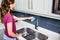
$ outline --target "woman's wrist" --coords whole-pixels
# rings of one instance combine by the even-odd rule
[[[27,17],[27,19],[32,19],[32,17]]]
[[[17,36],[16,35],[17,38],[22,37],[22,34],[16,34]]]
[[[18,34],[16,34],[16,38],[18,38]]]

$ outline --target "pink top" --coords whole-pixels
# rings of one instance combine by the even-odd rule
[[[16,28],[15,21],[11,14],[9,13],[5,13],[7,14],[3,17],[3,21],[5,28],[5,32],[4,30],[5,35],[11,38],[15,38],[10,36],[9,36],[7,28],[7,23],[12,22],[12,30],[16,35]]]

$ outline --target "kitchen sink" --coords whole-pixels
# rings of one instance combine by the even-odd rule
[[[17,31],[18,35],[20,33],[22,33],[24,38],[28,40],[35,40],[36,36],[39,40],[47,40],[49,38],[45,35],[40,33],[33,30],[29,28],[23,28],[18,30]],[[26,29],[27,34],[24,36],[25,30]],[[17,38],[17,40],[18,40],[18,39]]]

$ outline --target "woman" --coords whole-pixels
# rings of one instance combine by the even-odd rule
[[[14,4],[15,0],[2,0],[1,7],[1,13],[2,17],[1,15],[3,21],[2,21],[5,27],[4,34],[4,38],[3,36],[4,40],[16,40],[17,36],[18,37],[22,38],[22,34],[17,34],[16,32],[16,28],[15,21],[18,20],[24,20],[31,19],[31,17],[29,17],[19,18],[15,16],[10,13],[11,11],[9,10],[13,10],[14,6]]]

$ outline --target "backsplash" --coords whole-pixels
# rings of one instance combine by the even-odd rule
[[[12,13],[17,16],[20,17],[31,16],[38,17],[38,26],[42,27],[49,30],[56,32],[60,34],[60,20],[53,19],[40,16],[33,15],[29,14],[26,13],[25,15],[25,13],[13,11]],[[34,24],[34,22],[30,22],[29,20],[24,20],[32,24]]]

